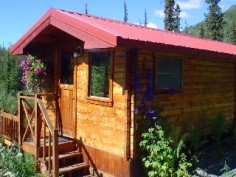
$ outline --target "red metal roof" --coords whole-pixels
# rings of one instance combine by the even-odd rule
[[[210,40],[203,39],[182,34],[170,32],[167,31],[149,28],[137,25],[104,18],[67,11],[63,10],[55,9],[51,8],[36,24],[11,47],[10,52],[13,54],[18,54],[23,53],[23,49],[38,35],[49,25],[52,25],[65,32],[85,42],[85,49],[98,48],[109,48],[119,46],[143,48],[151,47],[154,48],[162,45],[179,47],[184,48],[202,50],[211,52],[215,52],[219,53],[224,54],[236,55],[236,46],[231,44]]]

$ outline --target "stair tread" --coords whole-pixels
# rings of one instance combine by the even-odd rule
[[[78,163],[68,166],[60,168],[59,169],[59,174],[63,174],[71,171],[74,171],[86,168],[90,167],[89,166],[89,165],[85,163]]]
[[[58,158],[61,160],[62,159],[66,159],[77,156],[82,155],[82,152],[80,152],[76,150],[77,151],[72,151],[65,153],[59,154]],[[44,161],[43,160],[42,156],[41,158],[39,158],[40,161]],[[46,157],[46,161],[48,161],[48,157]]]
[[[59,159],[64,159],[77,156],[80,155],[82,155],[82,152],[76,151],[71,151],[66,153],[60,154],[59,155]]]

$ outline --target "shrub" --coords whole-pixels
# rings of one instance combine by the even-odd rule
[[[211,130],[212,136],[212,137],[218,146],[220,143],[221,138],[223,134],[224,133],[225,133],[227,129],[227,123],[225,118],[223,114],[224,113],[218,113],[216,116],[209,121],[209,125]]]
[[[171,176],[175,177],[189,177],[188,168],[190,168],[192,164],[188,162],[186,158],[186,155],[182,152],[181,151],[183,143],[183,140],[180,140],[177,145],[173,145],[173,141],[170,137],[166,136],[164,131],[162,127],[158,125],[154,125],[156,126],[149,128],[146,133],[145,131],[142,135],[142,139],[140,143],[140,146],[144,153],[144,155],[142,159],[143,164],[146,170],[146,174],[150,177],[157,177],[155,176],[163,177],[167,177]]]
[[[16,144],[14,144],[10,147],[5,146],[3,143],[0,143],[0,176],[3,176],[7,174],[5,173],[11,174],[11,176],[22,177],[40,177],[41,175],[36,173],[35,164],[34,159],[32,155],[28,153],[23,153],[20,147]]]

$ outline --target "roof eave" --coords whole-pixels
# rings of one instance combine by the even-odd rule
[[[215,57],[225,59],[232,59],[236,60],[236,55],[234,54],[226,53],[215,51],[206,50],[202,49],[194,48],[183,46],[178,46],[169,44],[159,43],[155,43],[148,41],[144,41],[129,39],[125,39],[121,37],[118,37],[117,40],[117,46],[120,47],[138,48],[154,50],[166,52],[172,51],[179,52],[185,54],[189,54],[198,56],[202,55],[203,56]]]

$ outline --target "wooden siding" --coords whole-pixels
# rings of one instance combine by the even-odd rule
[[[235,90],[235,62],[229,59],[209,58],[200,57],[188,55],[184,55],[172,53],[161,53],[144,50],[138,51],[137,67],[137,71],[141,76],[142,89],[145,90],[145,85],[147,81],[146,73],[149,68],[155,75],[155,59],[159,57],[160,58],[166,57],[171,58],[183,59],[183,89],[172,91],[174,93],[169,93],[166,91],[155,91],[155,102],[163,108],[163,114],[168,116],[171,123],[182,125],[183,129],[187,129],[196,123],[202,122],[200,123],[206,124],[208,119],[212,118],[214,116],[219,112],[223,113],[228,121],[232,122],[234,118]],[[136,103],[140,103],[140,97],[136,96]]]
[[[86,162],[90,165],[91,169],[91,174],[96,175],[94,176],[112,177],[110,176],[119,177],[125,177],[129,176],[129,162],[124,157],[109,153],[109,152],[101,150],[88,146],[83,146],[84,161]]]
[[[88,98],[88,87],[89,65],[88,67],[89,60],[89,56],[87,52],[84,53],[82,57],[78,58],[77,65],[77,139],[82,139],[85,145],[91,146],[98,149],[120,156],[124,156],[125,148],[125,135],[126,111],[126,98],[125,94],[126,66],[125,68],[126,60],[126,52],[121,50],[117,51],[114,51],[113,58],[113,76],[112,88],[113,92],[112,97],[112,105],[103,104],[95,100],[91,102],[91,98]]]

